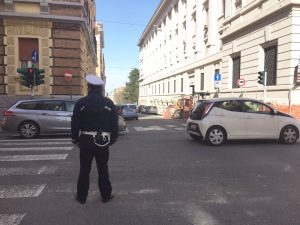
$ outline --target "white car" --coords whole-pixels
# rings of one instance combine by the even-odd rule
[[[243,98],[218,98],[216,99],[204,100],[197,103],[191,113],[187,121],[187,131],[192,138],[196,140],[204,138],[207,144],[217,146],[222,144],[229,139],[276,139],[285,144],[293,144],[299,139],[300,121],[287,114],[278,111],[265,103],[253,99]]]

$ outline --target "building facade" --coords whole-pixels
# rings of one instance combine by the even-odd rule
[[[84,76],[88,73],[94,73],[97,65],[97,57],[95,35],[95,2],[92,0],[78,0],[68,1],[64,0],[54,1],[28,1],[6,0],[0,2],[0,94],[10,96],[29,95],[31,90],[20,84],[20,75],[16,72],[18,68],[24,68],[33,66],[45,70],[45,83],[35,87],[35,95],[45,96],[60,95],[82,95],[86,93],[87,89],[84,80]],[[32,53],[34,49],[38,52],[38,59],[36,63],[32,62]],[[68,82],[65,78],[65,73],[72,73],[72,80]]]
[[[104,36],[103,23],[101,22],[96,22],[96,31],[95,36],[96,34],[97,52],[97,63],[96,74],[100,76],[102,79],[102,80],[106,81],[105,70],[105,65],[103,49],[104,47]]]
[[[298,71],[298,65],[300,61],[300,45],[296,42],[299,38],[299,12],[300,2],[296,0],[203,0],[199,1],[193,0],[163,0],[160,4],[145,29],[138,44],[140,48],[140,104],[155,105],[162,109],[166,106],[175,102],[176,98],[190,97],[195,101],[201,98],[207,98],[233,96],[253,97],[271,103],[281,110],[300,117],[300,77]],[[258,84],[258,71],[266,71],[267,77],[267,86]]]

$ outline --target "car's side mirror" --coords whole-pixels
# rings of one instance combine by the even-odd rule
[[[272,109],[271,112],[272,115],[277,114],[277,110],[276,109]]]

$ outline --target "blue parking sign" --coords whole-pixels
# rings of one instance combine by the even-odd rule
[[[38,60],[38,51],[37,50],[33,50],[32,53],[32,60],[35,64]]]

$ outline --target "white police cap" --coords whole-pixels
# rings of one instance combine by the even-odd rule
[[[86,78],[87,83],[92,85],[99,86],[104,85],[105,83],[101,78],[97,76],[92,74],[88,74],[87,76],[86,74],[85,80]]]

